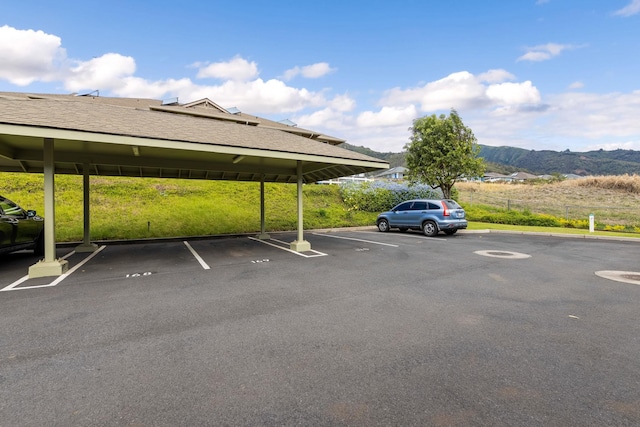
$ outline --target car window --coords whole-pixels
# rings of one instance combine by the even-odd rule
[[[430,202],[429,201],[428,206],[429,204],[428,209],[433,210],[441,209],[441,206],[438,206],[437,204]]]
[[[18,217],[24,217],[24,213],[22,209],[14,203],[7,199],[0,198],[0,210],[4,215]]]
[[[426,210],[427,208],[427,203],[423,201],[417,201],[413,203],[412,210]]]
[[[397,206],[394,210],[397,211],[405,211],[410,210],[410,209],[412,202],[404,202]]]
[[[444,200],[444,202],[449,209],[461,209],[461,207],[458,203],[453,200]]]

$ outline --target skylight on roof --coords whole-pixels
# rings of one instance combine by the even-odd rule
[[[242,112],[236,107],[232,107],[227,109],[227,111],[231,114],[238,114]]]
[[[293,122],[288,119],[285,119],[280,121],[277,123],[283,124],[288,126],[297,127],[297,124]]]
[[[165,106],[166,105],[177,105],[179,104],[178,99],[178,97],[173,97],[175,98],[171,98],[164,100],[163,100],[161,105]]]

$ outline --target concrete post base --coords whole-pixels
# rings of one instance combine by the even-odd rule
[[[270,235],[267,233],[262,233],[260,234],[255,237],[261,240],[265,240],[270,239]]]
[[[291,250],[298,252],[302,252],[309,251],[311,250],[311,246],[309,242],[305,240],[301,241],[296,240],[296,241],[291,242],[290,247]]]
[[[65,273],[68,269],[68,261],[64,260],[54,260],[56,261],[49,262],[41,261],[29,267],[29,277],[30,279],[42,277],[59,276]]]
[[[75,248],[75,252],[78,253],[88,253],[95,252],[99,247],[98,245],[91,243],[85,244],[83,243]]]

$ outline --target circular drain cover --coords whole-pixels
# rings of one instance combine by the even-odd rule
[[[615,281],[633,284],[640,285],[640,272],[618,271],[598,271],[594,274],[603,278]]]
[[[474,253],[484,256],[501,258],[506,259],[521,259],[530,258],[531,255],[515,252],[507,251],[475,251]]]

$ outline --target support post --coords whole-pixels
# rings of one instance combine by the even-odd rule
[[[303,252],[311,250],[311,246],[309,242],[305,241],[303,235],[303,197],[302,190],[303,186],[302,165],[302,161],[298,160],[297,163],[297,203],[298,223],[297,240],[296,240],[290,244],[290,249],[299,252]]]
[[[97,251],[98,246],[90,242],[90,177],[89,173],[90,165],[88,162],[83,164],[83,243],[75,248],[76,253],[85,253]]]
[[[68,268],[68,261],[56,259],[55,224],[55,177],[54,154],[54,141],[50,138],[45,138],[43,158],[44,162],[44,199],[45,207],[44,234],[45,238],[44,245],[45,252],[44,259],[29,267],[29,278],[33,278],[53,276],[59,276],[65,273]]]
[[[266,233],[265,228],[265,199],[264,201],[265,195],[264,188],[265,174],[261,174],[260,191],[260,211],[261,231],[259,235],[258,234],[258,239],[265,240],[270,238],[269,234]]]

